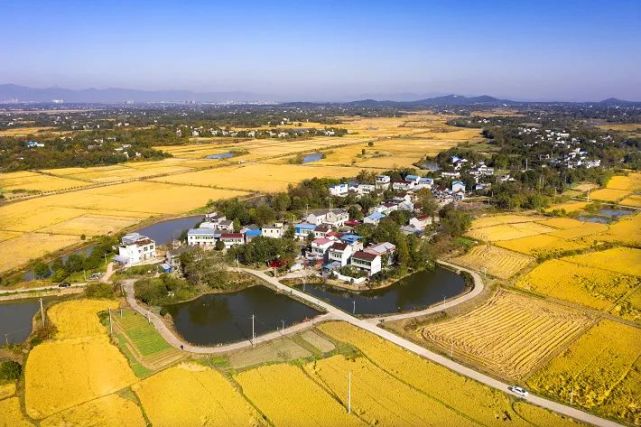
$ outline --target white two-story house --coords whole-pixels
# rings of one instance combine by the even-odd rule
[[[156,258],[156,246],[155,241],[146,236],[134,232],[124,235],[119,246],[119,254],[115,259],[120,263],[129,266],[138,264]]]

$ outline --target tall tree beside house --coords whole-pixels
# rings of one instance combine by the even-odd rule
[[[467,213],[454,207],[450,204],[445,206],[439,213],[441,220],[441,226],[444,232],[454,237],[461,236],[471,225],[471,216]]]
[[[431,191],[427,189],[421,189],[416,193],[417,199],[416,205],[420,210],[423,215],[427,215],[433,217],[437,214],[438,210],[438,204]]]
[[[402,274],[406,272],[411,263],[410,253],[406,237],[400,232],[396,240],[396,247],[397,259],[400,270]]]
[[[254,209],[251,213],[252,220],[258,225],[262,226],[270,224],[276,219],[276,212],[271,207],[266,204],[261,204]]]

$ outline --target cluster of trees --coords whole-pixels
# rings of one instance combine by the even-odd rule
[[[40,134],[36,136],[22,137],[0,137],[0,169],[6,171],[70,167],[84,167],[100,165],[111,165],[131,160],[155,160],[172,156],[167,153],[153,149],[153,145],[157,145],[174,141],[175,133],[163,128],[149,128],[151,129],[111,130],[99,130],[86,132],[74,133],[68,136],[60,136],[53,134]],[[30,140],[35,140],[45,145],[44,147],[30,148],[25,143]],[[123,145],[130,146],[123,149]]]
[[[136,298],[148,305],[153,306],[160,306],[192,298],[197,295],[197,290],[185,280],[178,278],[168,274],[161,274],[159,277],[145,278],[138,280],[134,285],[135,294]]]
[[[86,272],[93,271],[101,267],[108,258],[115,253],[115,248],[118,244],[118,238],[115,236],[102,236],[96,239],[89,254],[84,254],[80,252],[73,253],[64,259],[60,257],[56,259],[50,264],[45,263],[41,260],[36,261],[32,266],[32,270],[37,278],[51,278],[52,281],[57,282],[62,281],[72,274],[84,271]]]
[[[256,264],[264,264],[275,259],[279,259],[286,265],[291,265],[298,252],[297,247],[293,239],[294,235],[293,228],[290,227],[283,239],[276,239],[260,236],[256,237],[246,244],[232,247],[228,250],[226,255],[229,262],[237,261],[247,265]]]

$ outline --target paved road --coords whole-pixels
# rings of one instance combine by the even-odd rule
[[[489,386],[507,393],[512,394],[508,384],[476,371],[418,345],[408,340],[379,327],[375,324],[352,316],[321,300],[296,289],[289,287],[260,271],[243,268],[234,268],[233,270],[251,274],[263,280],[279,291],[301,299],[325,310],[326,314],[309,321],[286,329],[285,334],[299,331],[319,322],[329,320],[341,320],[368,331],[409,351],[467,377]],[[247,341],[216,347],[203,347],[193,346],[181,340],[156,316],[138,304],[134,297],[133,288],[133,280],[122,282],[128,302],[136,311],[144,315],[149,315],[150,320],[165,339],[173,346],[179,348],[181,344],[184,350],[195,353],[207,354],[224,352],[249,347],[252,343]],[[562,404],[531,394],[523,400],[584,422],[599,426],[619,426],[619,424]],[[258,337],[255,343],[267,341],[283,335],[280,331]],[[474,278],[480,280],[478,273]]]
[[[74,283],[68,287],[62,288],[57,285],[40,287],[4,290],[0,290],[0,295],[25,294],[41,291],[56,290],[61,290],[73,288],[81,288],[87,286],[87,283]]]
[[[462,375],[504,392],[512,394],[508,388],[508,384],[476,371],[429,350],[364,320],[356,318],[312,296],[282,284],[277,280],[259,271],[249,269],[239,268],[238,270],[252,274],[268,282],[276,288],[321,307],[336,318],[368,331],[380,337],[396,344],[411,352],[444,366]],[[619,424],[562,404],[537,396],[530,393],[524,400],[534,404],[587,423],[599,426],[619,426]]]

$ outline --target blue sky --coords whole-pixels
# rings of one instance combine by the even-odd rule
[[[280,99],[333,100],[400,94],[430,95],[454,93],[468,95],[483,94],[529,100],[596,100],[612,96],[641,101],[641,0],[622,1],[567,0],[459,1],[227,1],[59,1],[0,0],[0,83],[14,83],[38,87],[57,86],[74,88],[99,87],[121,87],[143,89],[188,89],[198,91],[241,91],[275,95]]]

